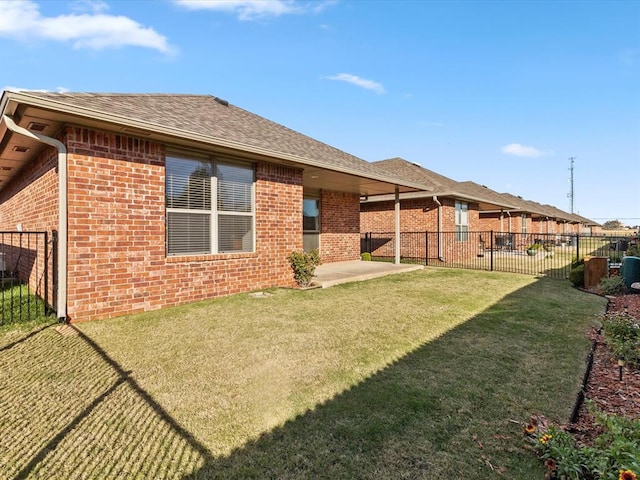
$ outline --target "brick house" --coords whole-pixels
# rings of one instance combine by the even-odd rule
[[[517,208],[498,193],[473,182],[459,182],[401,158],[393,158],[372,163],[377,167],[385,171],[424,185],[431,190],[404,193],[400,195],[400,222],[402,231],[420,233],[429,232],[455,235],[455,243],[438,238],[429,249],[428,256],[435,257],[459,258],[463,256],[475,256],[477,252],[477,245],[473,248],[463,245],[466,232],[477,231],[485,229],[480,220],[480,214],[484,211],[505,211]],[[375,197],[362,199],[360,215],[362,232],[384,233],[393,231],[394,221],[394,199],[389,195],[381,195]],[[413,256],[408,252],[411,248],[424,251],[426,240],[412,240],[405,234],[406,241],[413,245],[402,245],[406,256]],[[379,241],[372,253],[387,257],[383,252],[392,243]],[[436,247],[438,252],[432,252]]]
[[[318,248],[325,263],[360,258],[360,197],[420,190],[422,186],[379,169],[363,160],[211,96],[191,95],[50,93],[4,91],[0,103],[0,229],[57,232],[56,271],[49,264],[51,278],[57,278],[54,292],[49,292],[60,319],[79,321],[129,314],[234,293],[276,286],[293,286],[293,277],[287,258],[291,250]]]
[[[507,193],[500,193],[471,181],[459,182],[400,158],[372,162],[377,167],[406,179],[424,184],[425,190],[400,194],[401,249],[405,257],[420,258],[424,256],[455,261],[473,258],[493,242],[494,248],[508,247],[522,249],[542,237],[548,240],[550,235],[590,233],[596,230],[598,224],[578,215],[568,213],[550,205],[544,205]],[[378,256],[389,257],[394,244],[391,233],[394,226],[394,198],[390,195],[380,195],[372,198],[363,198],[361,202],[361,231],[366,235],[363,248]],[[494,231],[494,239],[486,238],[489,231]],[[477,232],[478,236],[467,236],[464,232]]]

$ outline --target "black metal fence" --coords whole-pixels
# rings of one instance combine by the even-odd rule
[[[610,259],[611,265],[621,261],[622,256],[630,249],[637,245],[638,239],[630,236],[624,237],[601,235],[567,234],[544,234],[485,231],[477,232],[404,232],[400,234],[400,257],[402,263],[419,263],[424,265],[529,274],[564,279],[568,278],[572,262],[587,256],[604,256]],[[395,234],[391,232],[370,232],[361,234],[361,253],[369,252],[374,260],[393,261],[395,257]]]
[[[46,316],[51,310],[53,291],[51,280],[54,269],[52,254],[55,250],[47,232],[0,232],[0,325],[23,322]]]

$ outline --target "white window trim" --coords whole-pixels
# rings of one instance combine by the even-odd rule
[[[468,241],[469,237],[469,203],[457,200],[455,201],[454,210],[455,236],[455,240],[460,242],[464,242]],[[458,223],[459,217],[461,221],[463,212],[467,214],[465,215],[466,223]],[[466,206],[466,211],[461,207]],[[460,206],[460,209],[457,207]]]
[[[230,157],[210,156],[188,153],[171,151],[166,154],[165,159],[171,157],[177,159],[206,161],[211,163],[213,173],[210,178],[211,198],[210,210],[175,208],[167,208],[166,175],[166,162],[165,166],[165,193],[164,197],[165,205],[165,255],[170,258],[209,255],[248,254],[256,252],[256,200],[255,196],[256,180],[256,170],[255,163],[245,160]],[[209,215],[210,251],[205,253],[198,252],[188,253],[168,253],[169,244],[168,213],[181,213]],[[251,168],[253,173],[250,193],[251,197],[251,212],[235,212],[218,209],[218,179],[216,172],[218,164],[224,164],[239,165]],[[218,251],[219,215],[238,216],[247,216],[252,217],[251,227],[252,237],[251,251],[240,251],[232,250]]]

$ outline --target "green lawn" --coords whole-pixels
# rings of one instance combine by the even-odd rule
[[[534,411],[564,422],[570,415],[589,346],[584,332],[604,308],[604,299],[572,289],[568,282],[511,274],[439,269],[427,270],[309,291],[274,290],[268,299],[242,295],[123,318],[80,324],[78,334],[61,335],[49,326],[28,336],[22,331],[10,331],[0,335],[0,471],[9,478],[215,478],[291,479],[295,478],[448,479],[457,476],[476,479],[505,478],[519,479],[544,478],[541,464],[523,446],[520,424]]]

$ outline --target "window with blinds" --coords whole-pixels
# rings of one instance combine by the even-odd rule
[[[166,242],[168,255],[182,255],[254,251],[254,170],[253,165],[216,160],[198,159],[168,156],[166,160]]]

